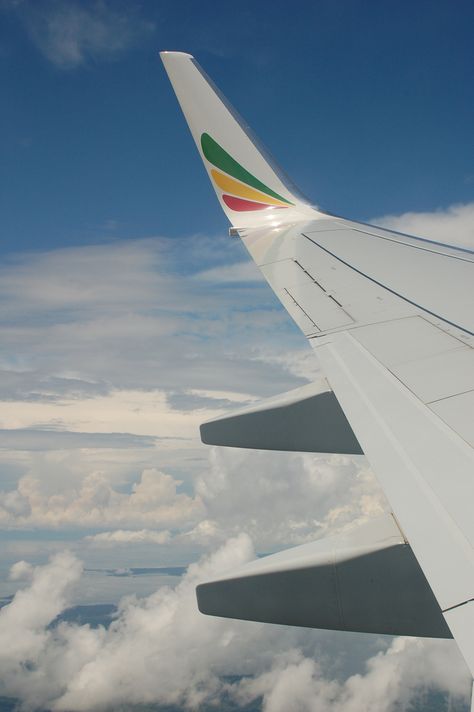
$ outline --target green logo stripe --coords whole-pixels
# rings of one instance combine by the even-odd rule
[[[218,168],[224,171],[229,175],[246,184],[254,188],[288,204],[292,206],[292,203],[265,185],[250,173],[234,159],[216,142],[212,138],[208,133],[201,134],[201,144],[204,155],[208,161]]]

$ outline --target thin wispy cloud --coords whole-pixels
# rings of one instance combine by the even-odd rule
[[[248,282],[260,281],[261,277],[260,272],[254,263],[247,261],[228,266],[220,267],[216,267],[209,270],[198,273],[195,278],[211,283]]]
[[[474,203],[452,205],[445,209],[429,212],[409,212],[398,215],[391,215],[373,219],[374,223],[408,234],[429,238],[439,242],[462,246],[474,249]]]
[[[116,385],[119,389],[159,389],[166,386],[166,390],[207,389],[263,393],[270,390],[298,385],[301,379],[293,378],[284,364],[265,364],[258,360],[261,348],[258,335],[263,325],[276,344],[284,332],[288,352],[298,344],[301,349],[305,344],[279,308],[278,302],[262,281],[243,285],[233,281],[224,289],[192,278],[199,252],[199,267],[215,263],[212,252],[221,253],[221,240],[211,250],[209,240],[196,237],[193,241],[160,239],[118,242],[113,244],[58,250],[15,257],[1,270],[0,291],[3,336],[0,357],[6,370],[11,371],[17,393],[22,391],[22,378],[37,393],[66,394],[72,390],[76,401],[83,387],[89,398],[95,391],[103,395]],[[3,384],[11,392],[11,383],[4,372]],[[218,352],[226,352],[227,367]]]
[[[140,16],[138,8],[128,4],[106,2],[102,0],[83,2],[72,0],[51,0],[40,3],[24,0],[10,5],[18,14],[33,42],[46,59],[60,69],[70,70],[90,62],[115,59],[121,54],[147,38],[154,30],[154,24]]]

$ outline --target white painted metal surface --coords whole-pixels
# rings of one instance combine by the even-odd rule
[[[232,222],[239,216],[238,227],[265,225],[269,226],[278,225],[306,218],[318,218],[319,213],[305,202],[295,191],[294,187],[256,143],[248,128],[232,107],[225,100],[191,55],[178,52],[162,52],[161,57],[213,186],[222,208]],[[266,186],[270,186],[273,192],[291,204],[288,208],[263,210],[251,210],[247,212],[236,212],[229,208],[223,198],[223,193],[212,174],[217,168],[206,159],[203,149],[202,138],[203,134],[207,135],[244,168]],[[237,179],[243,185],[244,181]],[[230,178],[235,179],[230,173]]]
[[[356,433],[380,480],[399,522],[432,586],[442,608],[447,609],[472,598],[474,589],[474,520],[472,516],[472,503],[474,499],[474,460],[472,449],[425,406],[349,334],[341,334],[337,339],[317,350],[322,365]]]
[[[208,444],[247,448],[289,451],[352,454],[363,454],[360,446],[333,392],[325,379],[321,380],[250,405],[237,411],[207,422],[201,425],[201,440]]]
[[[244,130],[191,60],[172,53],[163,59],[197,143],[200,131],[212,130],[233,156],[294,204],[291,209],[263,210],[258,214],[238,214],[223,208],[266,279],[315,349],[326,376],[363,449],[380,479],[394,512],[427,579],[472,673],[474,669],[474,458],[472,445],[474,438],[474,252],[326,215],[300,201]],[[281,564],[297,554],[289,552],[273,562]],[[209,173],[211,168],[199,150]]]
[[[351,631],[365,631],[434,637],[452,637],[438,604],[410,548],[406,543],[391,515],[385,515],[341,534],[264,557],[215,580],[198,586],[197,593],[200,611],[208,614],[267,622]]]
[[[443,399],[430,404],[430,408],[455,431],[466,440],[469,445],[474,448],[474,391],[469,392]]]

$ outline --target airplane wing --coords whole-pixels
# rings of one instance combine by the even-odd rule
[[[217,196],[233,227],[275,293],[308,340],[326,377],[323,381],[201,426],[204,442],[236,446],[326,452],[363,452],[370,462],[392,507],[394,517],[338,541],[317,542],[261,559],[219,581],[206,583],[198,588],[199,606],[205,613],[318,627],[454,637],[473,675],[474,670],[474,252],[326,214],[302,198],[191,56],[172,52],[161,56]],[[418,619],[432,606],[432,616],[423,629]],[[339,603],[339,610],[331,610],[331,598]],[[391,585],[385,585],[388,571],[392,572]]]

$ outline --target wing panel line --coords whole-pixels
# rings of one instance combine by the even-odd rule
[[[385,289],[402,300],[440,320],[450,325],[471,336],[474,336],[474,332],[473,332],[458,324],[447,319],[423,306],[403,295],[355,267],[355,266],[343,259],[313,239],[308,235],[302,232],[301,235],[335,259],[370,281]]]
[[[453,259],[473,264],[473,260],[462,257],[456,255],[438,251],[434,249],[430,249],[425,247],[411,244],[399,239],[395,239],[391,237],[379,234],[351,226],[351,229],[357,232],[390,242],[392,242],[404,246],[408,248],[415,249]]]

